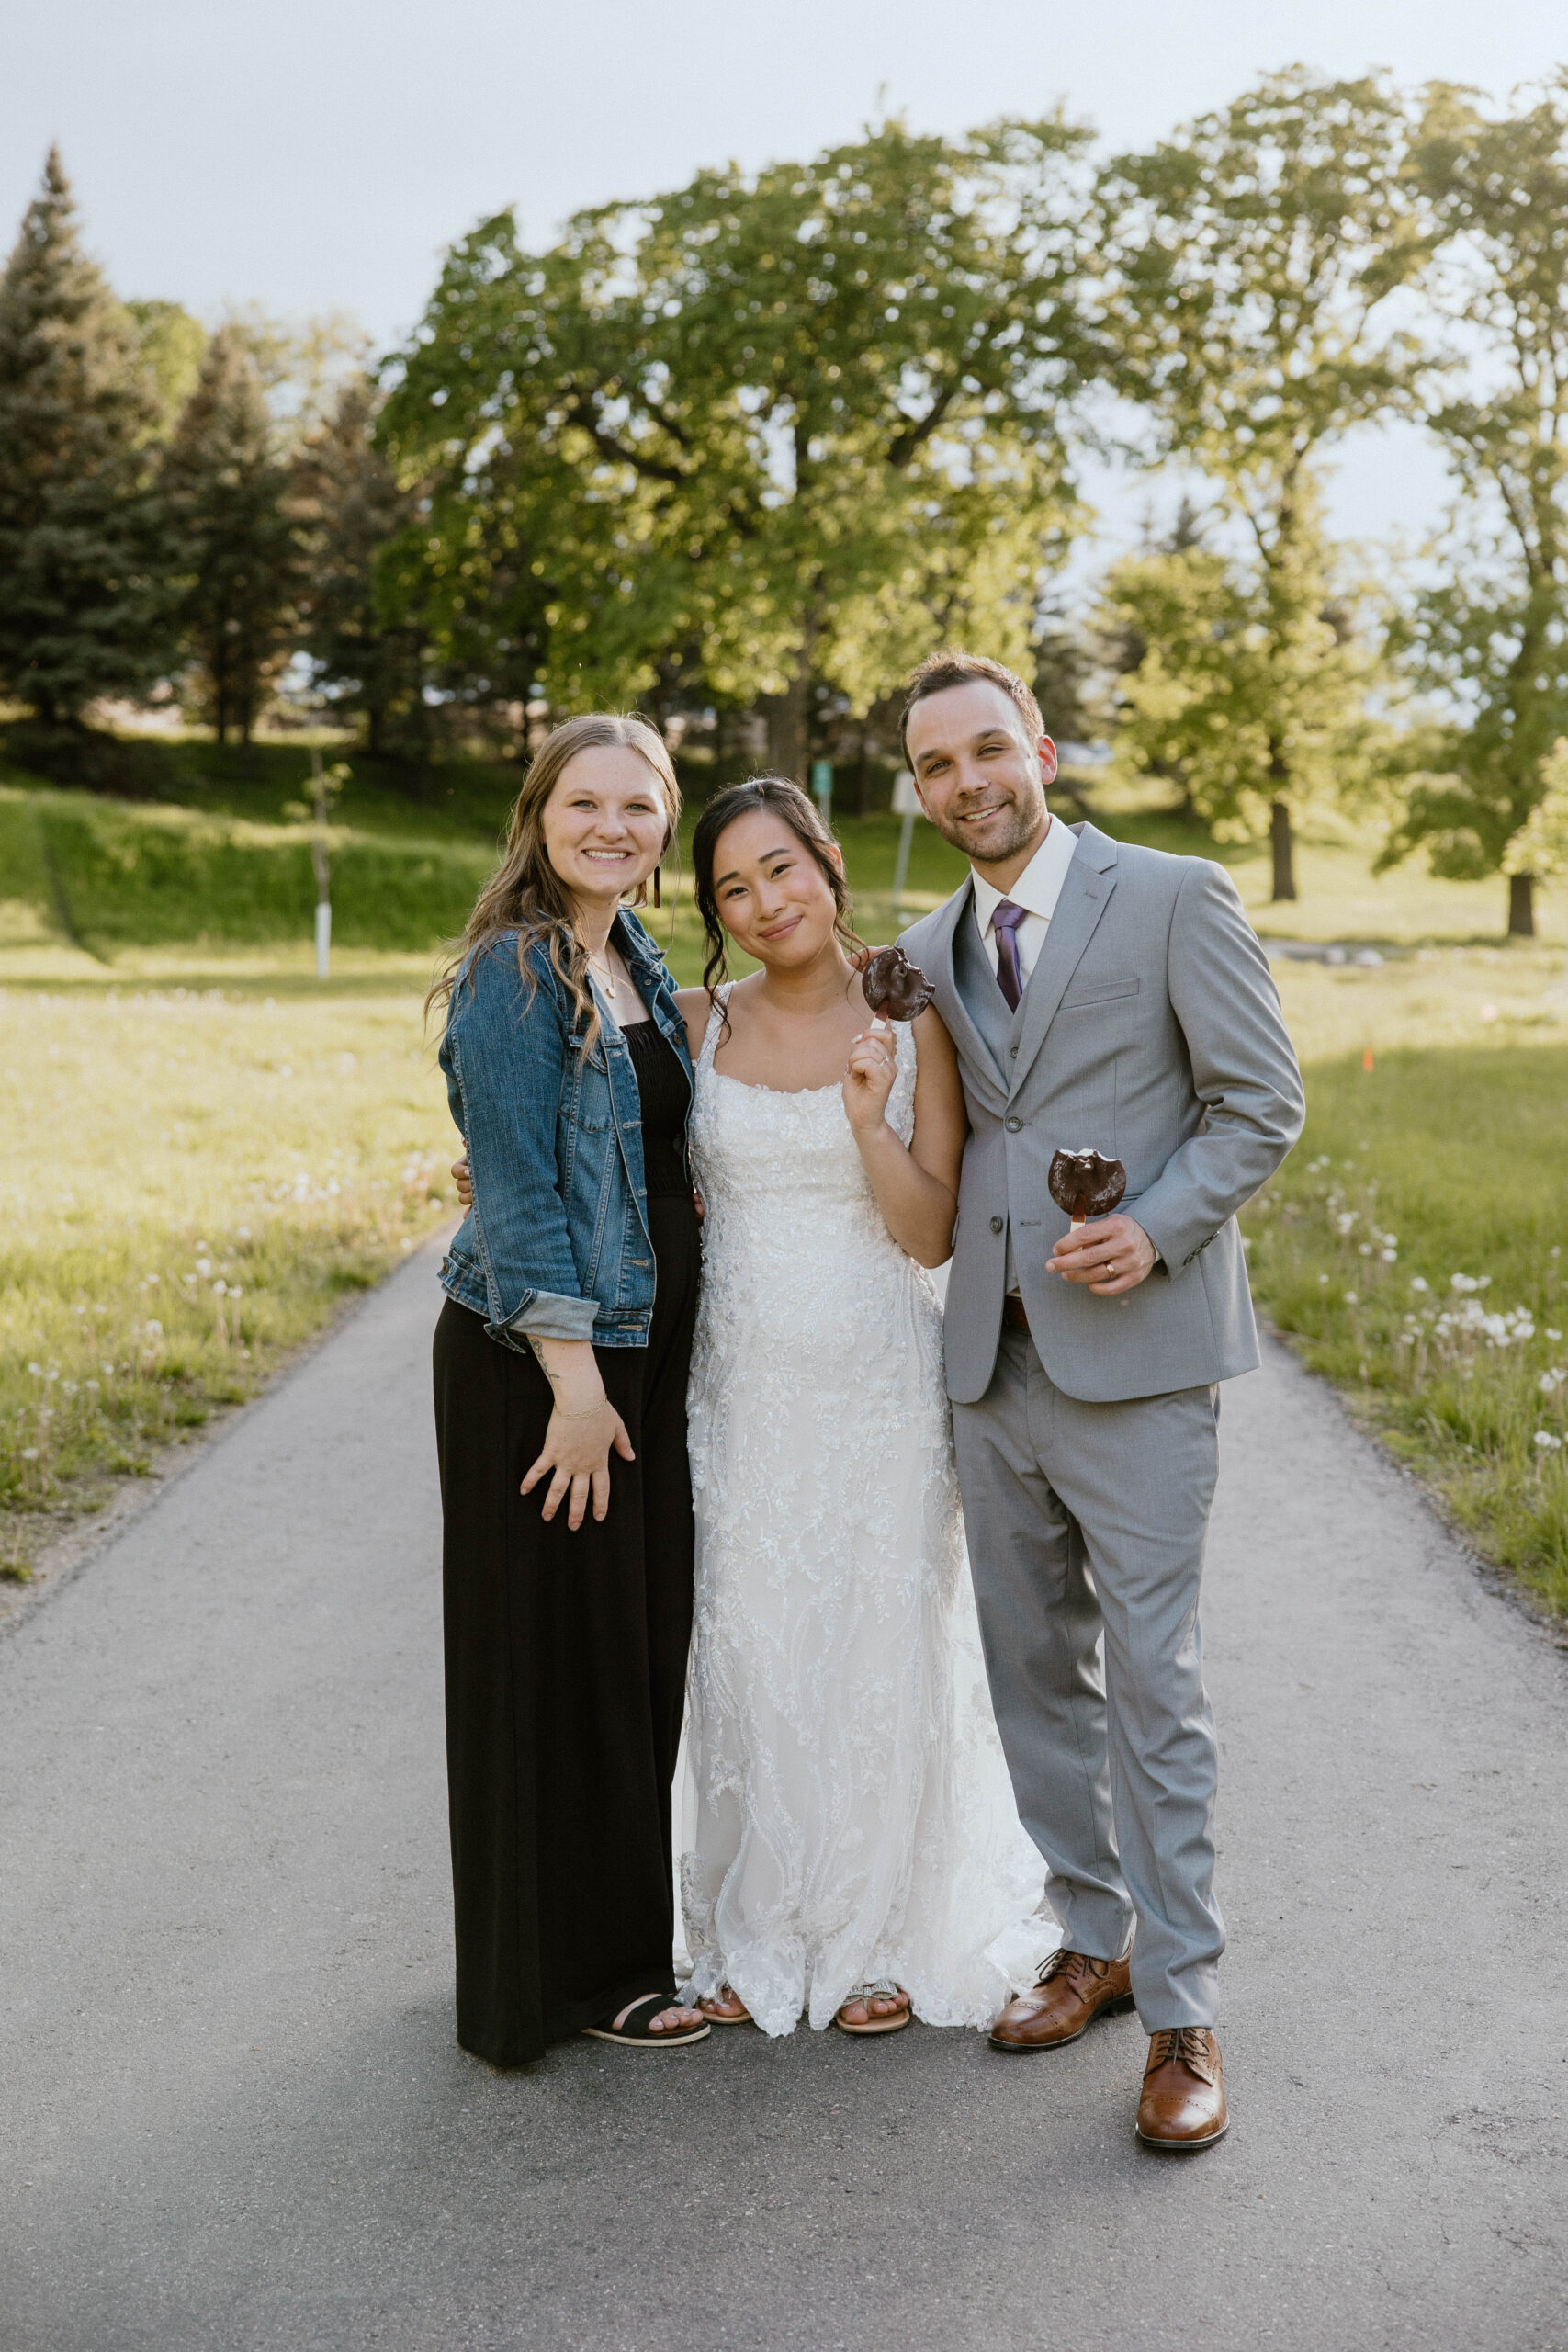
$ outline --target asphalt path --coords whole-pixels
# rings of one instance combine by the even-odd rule
[[[1205,1604],[1207,1647],[1223,1747],[1221,1887],[1231,1929],[1222,2028],[1235,2123],[1225,2143],[1197,2160],[1143,2153],[1131,2130],[1145,2046],[1135,2018],[1103,2023],[1062,2054],[1009,2060],[974,2034],[915,2029],[881,2041],[729,2031],[686,2053],[635,2054],[581,2041],[512,2075],[462,2054],[452,2035],[434,1464],[426,1363],[436,1297],[429,1256],[414,1261],[0,1645],[0,2341],[8,2352],[448,2352],[510,2346],[586,2352],[972,2352],[1378,2347],[1559,2352],[1568,2346],[1568,1779],[1565,1656],[1493,1589],[1392,1469],[1280,1350],[1224,1396],[1222,1480]]]

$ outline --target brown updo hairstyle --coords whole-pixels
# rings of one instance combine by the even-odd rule
[[[748,814],[765,810],[776,814],[804,845],[828,883],[835,906],[835,935],[847,953],[864,946],[852,922],[852,901],[841,871],[829,852],[839,845],[810,798],[793,780],[765,775],[724,788],[705,807],[694,829],[692,850],[695,902],[703,922],[706,950],[703,981],[712,1003],[717,988],[728,978],[725,932],[718,910],[715,888],[716,854],[721,835],[732,822]]]

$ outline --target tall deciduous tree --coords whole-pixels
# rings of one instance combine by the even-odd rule
[[[1490,117],[1467,91],[1431,89],[1411,165],[1438,259],[1431,299],[1457,330],[1454,358],[1465,368],[1460,390],[1442,398],[1430,417],[1458,475],[1461,511],[1439,548],[1444,578],[1416,605],[1415,641],[1427,681],[1446,689],[1463,713],[1450,735],[1448,770],[1417,781],[1387,854],[1393,860],[1425,843],[1435,871],[1450,876],[1507,876],[1509,933],[1532,934],[1534,873],[1513,852],[1547,789],[1547,761],[1568,723],[1568,74],[1519,114]]]
[[[396,743],[423,742],[424,730],[423,643],[416,629],[384,619],[376,600],[375,567],[378,552],[408,521],[410,503],[373,438],[378,402],[369,380],[358,376],[344,386],[329,416],[305,437],[294,462],[293,501],[304,540],[304,574],[299,606],[302,645],[317,665],[319,681],[338,708],[363,716],[367,750],[378,753]]]
[[[158,530],[146,446],[159,421],[156,391],[132,322],[82,246],[70,188],[57,151],[50,151],[39,196],[29,207],[0,285],[0,684],[51,725],[77,720],[85,704],[104,694],[135,690],[155,675],[166,645]]]
[[[162,475],[164,500],[180,583],[178,617],[187,652],[197,665],[204,698],[220,743],[232,731],[248,743],[269,681],[288,650],[299,578],[297,526],[290,506],[290,472],[277,453],[260,375],[244,330],[231,324],[218,331],[208,346],[197,382],[164,455]]]
[[[1293,550],[1299,571],[1292,580],[1201,542],[1152,549],[1115,565],[1103,591],[1100,620],[1120,673],[1114,687],[1115,750],[1125,771],[1169,782],[1184,811],[1232,838],[1253,836],[1272,814],[1280,760],[1288,764],[1297,809],[1330,807],[1366,788],[1382,733],[1366,716],[1379,660],[1367,633],[1355,628],[1349,605],[1308,561],[1315,537],[1307,534],[1307,548]]]
[[[1389,318],[1389,297],[1416,276],[1424,257],[1401,174],[1406,130],[1400,102],[1379,79],[1325,84],[1298,68],[1270,80],[1145,154],[1119,158],[1100,185],[1107,329],[1119,353],[1121,384],[1156,417],[1164,451],[1189,457],[1214,481],[1251,537],[1259,569],[1264,659],[1285,682],[1297,672],[1315,619],[1302,605],[1309,582],[1330,569],[1313,480],[1320,458],[1347,430],[1409,402],[1420,356],[1412,338]],[[1269,733],[1267,787],[1276,899],[1295,899],[1292,813],[1310,786],[1283,725]]]
[[[140,338],[142,353],[155,386],[161,413],[158,435],[167,437],[195,387],[209,338],[208,331],[177,302],[160,299],[135,299],[125,305]]]
[[[385,415],[384,434],[406,480],[428,479],[429,506],[404,547],[456,644],[479,605],[517,641],[547,630],[538,674],[561,707],[630,696],[653,684],[672,654],[694,646],[706,681],[720,695],[765,702],[774,765],[802,774],[814,678],[865,708],[913,657],[960,631],[1024,662],[1043,566],[1071,521],[1059,425],[1084,350],[1077,316],[1082,134],[1057,122],[1002,125],[959,142],[913,137],[897,122],[804,164],[705,174],[665,198],[585,215],[551,254],[525,255],[505,217],[455,249]]]

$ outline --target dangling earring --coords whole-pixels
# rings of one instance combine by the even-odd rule
[[[661,907],[660,889],[660,868],[656,865],[652,878],[652,902],[656,910]]]

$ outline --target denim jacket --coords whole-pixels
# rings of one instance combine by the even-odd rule
[[[655,1294],[655,1262],[648,1224],[639,1092],[628,1046],[595,986],[603,1030],[591,1051],[581,1045],[586,1025],[539,944],[527,950],[536,984],[531,1001],[519,971],[517,933],[511,930],[463,964],[454,986],[441,1053],[452,1116],[464,1139],[472,1176],[474,1201],[442,1264],[441,1283],[450,1298],[483,1317],[491,1338],[522,1351],[531,1337],[592,1340],[600,1347],[646,1345]],[[692,1077],[688,1046],[671,977],[656,946],[636,918],[623,910],[613,935],[651,1016]]]

